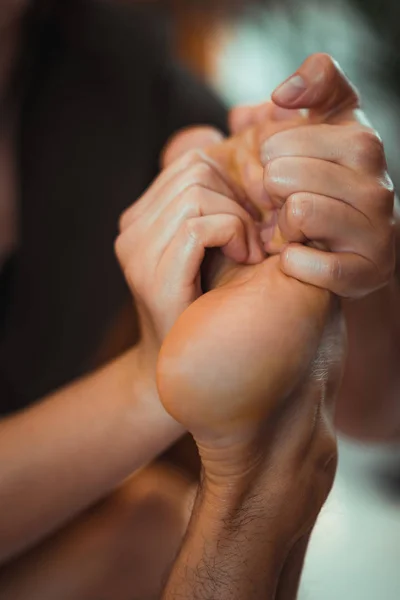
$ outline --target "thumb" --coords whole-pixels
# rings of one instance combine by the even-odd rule
[[[360,98],[356,89],[344,73],[337,62],[330,56],[326,54],[314,54],[307,58],[297,71],[275,90],[272,96],[273,101],[279,106],[285,108],[310,109],[310,117],[318,121],[324,121],[331,117],[343,112],[348,109],[352,110],[360,107]]]
[[[199,126],[195,127],[192,127],[182,130],[173,136],[166,145],[161,156],[161,164],[162,168],[168,167],[173,162],[181,156],[191,150],[202,149],[218,143],[224,140],[224,135],[218,130],[210,126]]]

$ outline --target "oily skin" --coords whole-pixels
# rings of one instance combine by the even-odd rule
[[[306,81],[313,71],[320,74],[303,92],[299,105],[308,107],[308,126],[299,112],[279,114],[280,120],[273,119],[276,108],[270,103],[250,112],[255,123],[243,123],[243,110],[231,116],[235,136],[222,142],[219,132],[201,129],[185,132],[173,140],[165,152],[163,160],[167,168],[139,201],[124,213],[120,221],[121,232],[116,245],[117,253],[146,325],[143,346],[146,357],[156,359],[160,344],[178,317],[201,293],[199,272],[206,248],[220,247],[223,253],[215,256],[206,273],[208,287],[218,286],[225,275],[232,278],[233,261],[249,266],[240,270],[240,279],[253,279],[253,273],[272,270],[262,263],[264,251],[281,253],[272,263],[280,275],[288,275],[293,286],[299,281],[334,292],[346,298],[357,298],[385,285],[390,278],[394,268],[393,205],[393,186],[387,174],[383,147],[376,132],[366,126],[364,117],[360,111],[358,95],[334,61],[326,55],[314,55],[307,60],[298,71]],[[278,226],[289,243],[280,248],[264,238],[261,249],[259,231],[273,212],[278,216]],[[144,262],[139,248],[147,246],[149,239],[154,240]],[[282,88],[273,95],[274,102],[284,104]],[[256,208],[257,217],[252,209],[247,211],[249,202]],[[243,156],[251,168],[243,169]],[[263,190],[263,181],[268,194],[268,203]],[[260,156],[266,164],[264,176]],[[267,278],[261,277],[262,285],[266,286]],[[252,174],[258,173],[258,185]],[[325,117],[330,124],[320,124]],[[199,149],[186,152],[190,146]],[[169,281],[163,288],[161,281]]]
[[[344,340],[340,317],[336,313],[329,293],[287,277],[280,269],[279,257],[272,257],[255,265],[226,264],[214,279],[215,289],[196,300],[180,317],[163,344],[158,365],[158,380],[160,397],[166,410],[194,435],[201,455],[203,470],[203,479],[184,545],[171,573],[164,597],[235,598],[268,598],[291,600],[295,597],[310,531],[333,483],[336,461],[335,435],[331,425],[333,401],[338,390],[344,357]],[[301,498],[303,502],[290,503],[288,498]]]
[[[30,435],[24,435],[24,444],[17,443],[20,453],[16,462],[24,473],[24,455],[30,459],[25,472],[31,477],[32,453],[27,450],[28,446],[36,448],[35,459],[38,466],[35,472],[36,488],[30,490],[28,506],[25,511],[23,501],[19,506],[19,511],[15,505],[14,521],[22,532],[15,543],[15,526],[9,526],[12,543],[1,550],[7,556],[33,542],[56,527],[67,515],[69,519],[75,512],[110,490],[127,473],[148,460],[149,456],[144,450],[148,441],[146,437],[140,443],[138,449],[137,436],[131,423],[143,417],[143,407],[139,406],[137,417],[131,397],[143,399],[143,389],[135,390],[132,382],[140,383],[140,377],[144,377],[147,366],[142,370],[144,356],[142,354],[136,370],[131,367],[136,364],[133,356],[127,356],[116,365],[112,365],[99,375],[56,394],[46,404],[2,426],[2,447],[11,451],[15,446],[12,440],[18,440],[21,422],[25,423]],[[43,482],[51,480],[52,469],[60,470],[60,464],[68,464],[68,473],[77,453],[70,454],[71,442],[69,431],[74,431],[74,449],[81,445],[91,449],[91,453],[82,452],[82,456],[89,456],[88,464],[83,465],[80,459],[79,478],[63,480],[58,487],[58,498],[54,501],[54,485],[43,489]],[[158,433],[152,437],[158,452],[166,442],[160,435],[166,416],[158,402],[146,397],[150,415],[146,414],[147,425],[142,431],[151,430]],[[55,465],[46,463],[42,458],[53,454],[47,450],[55,447],[49,432],[54,432],[59,453],[66,460]],[[104,440],[114,436],[113,432],[118,431],[113,453],[104,456]],[[164,297],[171,302],[162,307],[165,314],[175,301],[171,288]],[[171,425],[170,429],[165,437],[171,439],[180,433],[181,427]],[[93,456],[101,456],[101,474],[93,470]],[[93,422],[98,423],[99,414],[102,421],[108,425],[104,432],[100,427],[93,429]],[[41,444],[35,444],[35,436],[32,441],[32,432],[37,432]],[[73,415],[73,425],[67,426],[68,414]],[[82,490],[82,494],[76,499],[76,489]],[[151,328],[154,323],[150,318],[142,324],[150,323]],[[31,522],[38,524],[32,533]],[[25,523],[21,519],[22,513],[26,513]],[[147,315],[152,315],[150,302]],[[127,411],[130,419],[124,419]],[[109,399],[114,397],[114,402],[110,404]],[[191,280],[190,291],[194,291]],[[332,455],[332,447],[327,454]],[[16,480],[11,472],[11,480]],[[27,541],[27,531],[31,527],[29,534]],[[145,458],[139,453],[143,450]],[[37,515],[33,520],[31,514]]]
[[[256,265],[240,266],[232,264],[217,276],[214,282],[218,287],[192,303],[178,320],[163,344],[158,366],[158,380],[160,397],[166,410],[195,436],[202,460],[203,479],[186,538],[164,593],[164,598],[188,597],[211,598],[261,598],[292,600],[295,596],[310,531],[333,483],[336,461],[335,435],[331,423],[333,402],[338,389],[344,357],[344,339],[342,325],[329,293],[288,278],[279,268],[279,257],[273,257]]]
[[[79,445],[81,438],[85,443],[85,447],[91,448],[93,453],[93,440],[89,439],[88,432],[92,430],[93,419],[100,414],[107,415],[106,420],[110,425],[111,436],[112,435],[113,427],[111,427],[115,413],[122,413],[132,400],[132,396],[136,396],[134,391],[130,379],[127,386],[128,391],[125,400],[117,403],[115,411],[109,404],[109,397],[119,398],[123,398],[121,391],[121,381],[125,381],[123,374],[132,370],[132,364],[136,364],[131,357],[124,357],[122,362],[124,366],[121,373],[117,371],[115,381],[109,376],[115,370],[113,365],[109,368],[107,372],[100,374],[98,387],[91,385],[92,391],[92,397],[87,391],[89,381],[65,391],[60,395],[59,402],[57,402],[58,398],[51,398],[51,402],[47,403],[47,405],[36,411],[37,422],[32,414],[26,415],[25,421],[36,423],[38,433],[43,429],[43,422],[46,427],[46,419],[43,419],[43,415],[53,407],[54,413],[58,412],[61,417],[59,430],[54,425],[54,419],[50,419],[49,424],[48,431],[66,431],[65,412],[64,408],[68,403],[68,399],[77,398],[78,402],[75,410],[69,411],[74,415],[78,414],[82,432],[81,437],[79,431],[76,431],[76,445]],[[43,509],[44,514],[55,510],[56,516],[51,516],[50,521],[50,525],[42,525],[46,522],[46,518],[35,518],[34,521],[40,523],[38,532],[34,533],[29,542],[37,540],[38,537],[42,536],[44,531],[53,529],[58,523],[65,518],[58,513],[66,514],[70,517],[76,509],[76,507],[71,507],[71,497],[75,498],[74,490],[79,489],[84,490],[83,498],[79,500],[77,509],[87,504],[91,501],[112,488],[115,481],[120,479],[123,473],[129,472],[137,466],[135,460],[137,450],[136,446],[131,446],[133,437],[131,428],[127,428],[127,436],[118,436],[119,440],[125,439],[127,443],[121,443],[121,447],[120,456],[132,457],[127,466],[121,466],[123,462],[122,458],[115,459],[117,466],[111,465],[108,471],[103,465],[102,470],[104,475],[103,480],[97,483],[93,486],[90,480],[93,474],[93,470],[91,466],[87,474],[83,469],[83,476],[80,482],[71,482],[72,487],[71,491],[65,490],[65,486],[61,485],[60,498],[55,502],[51,502],[52,494],[55,490],[47,489],[40,489],[40,497],[48,497],[49,510]],[[20,13],[14,10],[16,9],[20,10],[28,2],[18,2],[13,0],[9,0],[8,4],[3,4],[0,13],[0,27],[7,25],[18,23],[14,18]],[[9,70],[12,65],[12,60],[8,59],[8,50],[1,48],[1,56],[6,58],[4,71],[2,65],[0,65],[0,82],[5,82],[0,84],[1,95],[6,88]],[[15,43],[16,38],[9,28],[10,35],[5,36],[1,35],[3,40],[10,40],[9,46],[12,59],[16,55],[14,50],[19,45]],[[30,526],[26,523],[21,523],[20,515],[17,514],[15,521],[21,528],[23,532],[23,543],[19,542],[18,548],[24,547],[27,542],[26,537],[26,531]],[[66,461],[69,465],[74,464],[74,456],[70,456],[67,451],[63,453],[63,449],[58,436],[57,442],[57,446],[61,454],[65,456]],[[49,480],[48,474],[54,465],[45,465],[44,471],[47,475],[41,478],[39,473],[36,478],[38,482]],[[160,414],[160,418],[155,420],[153,426],[155,431],[159,432],[165,417]],[[94,410],[85,417],[87,415],[81,413],[82,399],[85,406],[92,405]],[[133,369],[138,375],[132,379],[137,380],[139,375],[143,375],[142,363],[143,357],[137,361],[140,367]],[[37,516],[35,512],[35,503],[32,503],[32,492],[31,490],[29,502],[28,511],[32,511]],[[103,438],[99,437],[98,449],[99,448],[98,456],[103,456],[101,448],[104,449]],[[113,429],[121,432],[121,423],[117,419],[117,426]],[[26,447],[20,444],[16,444],[20,446],[21,452],[26,453]],[[173,436],[166,436],[169,439],[178,435],[173,427]],[[99,407],[99,398],[104,398],[105,402]],[[142,388],[138,393],[138,397],[144,397]],[[108,440],[110,434],[106,431],[104,438]],[[24,436],[28,438],[25,446],[29,446],[30,436]],[[55,448],[53,442],[50,440],[49,447]],[[43,454],[47,453],[45,444],[43,448]],[[37,505],[43,505],[43,501],[38,500]],[[7,547],[6,554],[10,551],[10,547]],[[9,427],[9,433],[11,434],[12,427]],[[67,448],[71,445],[68,440]],[[30,431],[34,430],[31,424]],[[46,431],[44,431],[46,440],[47,438]],[[30,465],[27,471],[31,472]],[[14,434],[9,436],[14,439]],[[7,19],[2,18],[5,14]],[[161,437],[158,432],[157,438]],[[5,444],[3,435],[3,446]],[[85,496],[87,488],[87,499]],[[86,400],[89,395],[89,402]],[[140,353],[135,353],[136,357]],[[111,380],[112,385],[108,385]],[[148,460],[147,454],[145,461]],[[8,18],[12,15],[12,19]],[[93,489],[89,489],[91,485]]]
[[[352,240],[356,242],[361,256],[375,264],[378,271],[388,273],[382,277],[389,282],[373,293],[365,294],[369,287],[351,276],[359,290],[348,290],[343,294],[343,284],[335,286],[334,290],[346,297],[350,291],[349,300],[344,299],[342,304],[348,329],[349,351],[344,380],[337,404],[336,419],[337,426],[348,435],[367,441],[397,440],[399,433],[398,391],[400,383],[398,371],[400,326],[398,306],[400,301],[400,292],[398,271],[388,277],[393,269],[393,225],[396,236],[397,257],[399,234],[399,210],[397,198],[394,214],[391,213],[390,184],[384,192],[388,182],[382,145],[381,141],[371,129],[361,129],[354,138],[350,127],[345,127],[343,141],[337,144],[337,150],[344,147],[348,157],[353,159],[347,166],[355,166],[360,173],[371,169],[364,190],[364,197],[357,200],[353,206],[361,208],[361,213],[375,224],[376,216],[383,227],[375,230],[375,258],[366,247],[366,236],[361,234],[368,231],[368,226],[352,232]],[[318,236],[323,232],[321,219],[317,219],[319,211],[324,208],[321,197],[290,196],[282,210],[282,217],[285,221],[302,222],[298,239],[304,239],[304,234],[313,240],[318,224]],[[342,83],[330,89],[326,113],[332,123],[359,122],[368,126],[368,122],[361,111],[353,108],[359,105],[356,94],[352,93],[352,87],[342,74],[336,70]],[[231,123],[234,130],[239,131],[262,120],[267,105],[257,107],[244,107],[233,110]],[[274,136],[268,143],[270,157],[285,157],[298,151],[298,142],[290,141],[291,133]],[[323,264],[315,254],[314,275],[309,261],[295,265],[295,276],[303,280],[316,281],[315,273]],[[329,231],[350,233],[349,226],[357,221],[346,206],[335,206],[347,215],[341,222],[332,220]],[[279,103],[289,109],[304,107],[312,99],[313,90],[300,91],[300,97],[291,99],[279,97]],[[327,62],[319,80],[326,83],[335,80],[335,71]],[[389,225],[385,213],[375,200],[389,192],[386,203],[392,221]],[[337,251],[343,248],[343,239],[336,238],[328,246]],[[380,192],[375,188],[374,173],[377,181],[386,182]],[[335,116],[334,102],[346,110]],[[325,203],[326,210],[334,218],[332,203]],[[382,251],[388,254],[386,261],[381,262],[378,256]],[[339,264],[332,264],[331,268],[344,275]],[[310,81],[310,71],[301,74],[305,80]],[[317,116],[315,111],[310,113],[313,118]],[[369,201],[370,207],[364,211]],[[318,95],[313,97],[319,102]]]
[[[327,234],[343,232],[357,242],[356,252],[364,258],[364,267],[360,274],[368,269],[368,259],[371,268],[375,265],[378,284],[380,271],[388,285],[382,286],[375,292],[366,294],[372,287],[362,275],[364,282],[355,280],[353,271],[350,276],[356,288],[344,291],[342,283],[338,281],[333,289],[345,298],[342,304],[347,324],[349,340],[349,353],[344,380],[338,402],[336,420],[338,427],[348,435],[367,441],[393,440],[399,437],[399,414],[397,398],[400,381],[398,373],[400,323],[398,313],[400,294],[398,271],[389,277],[394,265],[393,228],[396,234],[396,246],[398,251],[399,214],[398,201],[396,200],[394,215],[391,211],[391,195],[381,140],[368,126],[368,121],[358,108],[359,100],[344,76],[337,70],[342,83],[330,90],[326,112],[329,122],[347,125],[357,121],[368,127],[352,133],[351,127],[344,127],[342,140],[333,150],[347,153],[348,165],[360,173],[370,171],[359,191],[363,190],[363,197],[352,200],[352,207],[362,209],[357,217],[344,205],[336,205],[336,210],[343,212],[343,219],[335,221],[334,206],[318,195],[302,194],[290,196],[281,210],[282,218],[293,234],[293,223],[297,228],[298,240],[319,239],[315,234],[323,234],[321,215],[325,210],[332,217]],[[312,265],[310,250],[302,248],[304,262],[298,260],[285,272],[292,273],[300,279],[318,284],[316,274],[324,273],[324,255],[314,255],[316,262]],[[270,139],[268,152],[273,164],[282,163],[281,156],[287,161],[290,154],[295,155],[300,147],[289,132]],[[231,125],[238,131],[261,120],[267,106],[245,107],[234,110]],[[283,99],[286,109],[303,107],[312,99],[313,91],[300,91],[300,97]],[[380,225],[371,239],[370,249],[375,248],[372,254],[367,247],[368,224],[350,233],[351,226],[361,221],[362,214],[372,223]],[[338,251],[349,249],[337,235],[333,235],[329,244],[322,238],[323,246]],[[335,69],[326,62],[320,81],[335,81]],[[327,267],[343,277],[343,264],[333,262],[330,266],[328,261]],[[305,81],[310,81],[310,70],[301,73]],[[335,102],[345,110],[338,114],[333,107]],[[282,95],[272,97],[282,105]],[[321,122],[313,109],[310,116]],[[382,261],[379,257],[383,251],[388,257]],[[291,237],[282,227],[288,239],[296,240],[296,236]],[[384,184],[379,192],[375,182]],[[327,58],[321,57],[321,65]],[[379,198],[383,199],[383,205],[379,203]],[[391,220],[388,226],[387,214]],[[319,102],[318,93],[314,98]],[[355,265],[354,256],[350,261]],[[327,127],[321,126],[321,132]]]
[[[202,457],[203,475],[191,521],[180,553],[171,573],[163,598],[167,599],[181,597],[284,600],[295,600],[301,572],[311,530],[332,485],[336,466],[336,445],[334,432],[330,424],[332,406],[337,392],[343,358],[344,341],[340,318],[329,304],[306,295],[299,288],[295,301],[303,308],[295,315],[312,319],[304,341],[315,354],[307,366],[309,355],[299,360],[289,360],[289,376],[293,377],[290,393],[282,385],[284,365],[294,348],[304,350],[296,335],[280,339],[274,353],[274,361],[261,360],[265,368],[263,375],[251,366],[251,359],[260,363],[260,355],[248,357],[237,352],[227,331],[226,337],[219,335],[218,343],[229,342],[225,348],[231,368],[223,386],[212,392],[217,408],[209,401],[209,391],[203,377],[173,372],[172,377],[163,370],[175,364],[161,357],[161,396],[169,409],[192,427]],[[246,402],[242,402],[236,383],[248,375],[250,365],[250,377],[257,377],[257,383],[246,385]],[[275,342],[273,329],[265,329],[261,333],[265,345],[259,348],[265,355]],[[217,345],[193,351],[183,368],[188,367],[190,358],[199,358],[203,350],[209,351],[210,365],[215,357]],[[168,338],[163,353],[180,352],[179,340],[175,346]],[[227,283],[223,288],[227,298],[237,294]],[[192,402],[204,402],[203,408],[194,415]],[[248,318],[236,328],[247,334]],[[180,405],[169,397],[167,389],[173,388]],[[193,396],[194,387],[185,387],[189,380],[201,386]],[[234,305],[222,325],[229,325],[229,316],[234,316]],[[215,310],[211,296],[205,309]],[[222,421],[222,410],[230,422]],[[277,289],[278,296],[289,290]],[[241,295],[239,289],[239,300],[247,301]],[[194,338],[195,345],[202,338]],[[267,310],[274,304],[273,298]]]
[[[368,270],[363,272],[355,292],[353,277],[337,278],[338,269],[327,269],[319,289],[285,275],[281,255],[261,260],[254,225],[241,210],[250,196],[249,178],[241,177],[239,158],[249,140],[254,142],[256,126],[250,137],[239,130],[236,139],[221,143],[215,131],[209,147],[205,130],[187,133],[174,141],[164,155],[164,164],[171,163],[157,182],[134,207],[123,215],[117,250],[133,291],[147,303],[146,291],[152,282],[172,276],[169,293],[156,299],[159,317],[153,327],[167,336],[160,354],[157,376],[161,400],[167,411],[194,435],[202,457],[203,482],[186,540],[165,592],[165,598],[189,597],[210,579],[205,554],[214,566],[212,576],[228,567],[238,576],[234,590],[225,582],[215,582],[214,592],[203,597],[258,597],[268,587],[271,598],[294,598],[310,530],[332,484],[335,464],[335,438],[330,423],[344,355],[343,329],[332,305],[332,297],[323,287],[337,290],[340,282],[344,294],[361,294],[384,283]],[[323,132],[308,164],[315,160],[342,167],[342,179],[360,184],[353,174],[369,157],[372,144],[377,144],[376,134],[362,126],[364,145],[356,154],[332,155],[332,146],[337,149],[338,135],[329,147],[329,136],[336,132],[333,126]],[[383,272],[392,270],[392,234],[390,220],[393,198],[390,180],[371,173],[370,191],[379,197],[377,227],[390,250],[380,258]],[[256,529],[241,524],[240,565],[246,552],[252,571],[252,593],[246,585],[248,573],[242,573],[231,551],[223,558],[220,551],[221,537],[232,551],[232,532],[238,531],[235,513],[257,509]],[[330,58],[324,57],[343,89],[337,101],[346,121],[359,99]],[[346,186],[346,195],[333,200],[338,190],[335,179],[339,175],[336,168],[332,178],[325,177],[326,187],[312,191],[341,205],[346,202],[360,212],[352,185]],[[161,240],[146,270],[133,260],[132,241],[140,242],[140,238]],[[201,297],[199,272],[206,248],[221,247],[223,251],[213,262],[208,282],[214,289]],[[306,500],[296,507],[289,502],[288,513],[276,515],[274,534],[264,528],[271,507],[271,492],[281,507],[282,498],[301,497]],[[313,90],[310,119],[332,112],[332,107],[323,90]],[[166,308],[175,294],[186,299],[174,316],[184,310],[171,330],[172,320],[165,320]],[[313,137],[318,125],[305,128],[303,118],[291,143],[302,150],[305,135]],[[255,544],[257,538],[270,541],[279,563],[261,547],[259,556],[270,557],[264,564],[257,562]],[[264,221],[269,217],[264,198],[253,192],[252,202],[261,210]],[[353,124],[351,130],[340,129],[349,139],[359,140],[361,132]],[[191,143],[197,145],[201,150],[179,157],[179,143],[187,150]],[[278,199],[286,195],[280,189],[267,209],[279,209]],[[177,279],[167,265],[176,263],[184,276]],[[273,127],[293,130],[293,120]],[[325,233],[321,241],[335,243],[335,239]],[[316,170],[312,169],[307,184],[314,181]],[[310,498],[310,481],[318,499]],[[212,540],[206,550],[201,539]],[[212,561],[221,557],[220,570]],[[259,492],[248,499],[248,489]],[[231,228],[223,227],[228,214]],[[326,226],[326,216],[317,226]],[[380,153],[377,162],[384,165]],[[299,461],[303,468],[299,479]],[[206,579],[198,573],[207,571]],[[361,267],[357,262],[353,274]],[[186,576],[192,570],[192,581]],[[224,208],[220,196],[225,196]]]
[[[378,134],[370,126],[360,107],[360,98],[336,63],[327,55],[314,55],[305,61],[294,77],[304,81],[323,73],[324,88],[313,83],[312,89],[302,91],[297,106],[313,106],[305,117],[297,110],[280,110],[270,102],[252,109],[238,109],[232,115],[233,137],[205,149],[205,154],[222,173],[229,176],[239,202],[247,208],[258,222],[265,249],[269,254],[283,251],[281,264],[284,272],[302,281],[328,289],[345,298],[360,298],[386,285],[394,269],[393,185],[388,174],[383,146]],[[290,90],[281,86],[273,96],[275,102],[289,98]],[[170,160],[177,151],[182,141],[177,137],[165,154]],[[317,243],[320,251],[304,247],[309,242]],[[336,281],[329,281],[331,272],[337,271]],[[335,94],[326,95],[327,87],[335,89]]]

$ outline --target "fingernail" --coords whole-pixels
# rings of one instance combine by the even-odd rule
[[[307,85],[305,81],[301,76],[296,74],[294,75],[276,89],[274,93],[274,98],[280,102],[285,104],[289,104],[295,101],[304,93],[307,88]]]
[[[296,246],[297,247],[288,247],[285,251],[286,266],[287,265],[289,269],[292,269],[299,273],[300,272],[304,275],[309,274],[309,275],[317,273],[321,271],[321,261],[304,248]]]

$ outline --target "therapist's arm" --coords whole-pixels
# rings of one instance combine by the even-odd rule
[[[154,383],[149,383],[143,373],[139,352],[135,348],[101,370],[54,393],[27,410],[0,422],[0,562],[4,562],[11,557],[34,544],[87,507],[107,494],[134,471],[150,461],[181,436],[183,430],[164,410],[159,402]]]

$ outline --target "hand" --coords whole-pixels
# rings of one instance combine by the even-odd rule
[[[295,126],[294,115],[297,115],[299,126],[307,122],[297,111],[289,111],[291,119],[289,122],[276,117],[276,107],[271,103],[266,103],[256,113],[255,122],[246,128],[239,128],[235,122],[232,137],[226,139],[216,130],[201,128],[189,128],[175,135],[165,149],[162,162],[163,166],[170,164],[189,147],[193,147],[193,134],[197,137],[198,143],[209,160],[219,172],[222,178],[228,178],[234,188],[237,201],[248,211],[256,222],[259,230],[264,229],[276,224],[276,209],[264,188],[263,179],[264,170],[261,163],[260,152],[263,142],[271,136],[278,132]],[[212,131],[214,136],[213,143],[208,145],[204,135]],[[249,109],[253,115],[254,109]]]
[[[205,474],[204,487],[213,497],[232,498],[233,491],[261,479],[255,470],[273,457],[269,480],[261,476],[262,485],[272,489],[281,488],[278,497],[302,497],[294,517],[291,503],[287,513],[273,503],[269,506],[280,514],[278,521],[288,524],[287,535],[302,535],[313,523],[332,485],[336,466],[336,443],[331,421],[333,402],[339,386],[344,353],[343,330],[340,316],[332,312],[332,299],[328,293],[300,283],[282,273],[277,256],[253,266],[235,265],[225,258],[214,254],[211,281],[215,289],[195,301],[180,317],[163,344],[158,365],[158,385],[162,402],[167,411],[194,435],[201,455]],[[172,142],[163,159],[172,161],[186,145],[191,133],[186,132]],[[225,143],[213,148],[213,157],[227,147],[233,150],[235,146]]]
[[[223,179],[210,161],[197,149],[186,154],[165,169],[159,177],[140,199],[122,215],[120,222],[120,234],[116,242],[116,252],[129,286],[137,304],[142,331],[140,347],[143,373],[155,384],[155,368],[160,346],[164,338],[180,314],[201,294],[200,271],[206,248],[219,247],[225,257],[233,261],[246,264],[254,264],[261,261],[264,256],[256,227],[252,218],[238,203],[227,179]],[[205,134],[208,146],[214,139],[215,133],[211,131]],[[198,146],[198,139],[192,139],[192,145]]]
[[[275,149],[280,138],[289,140],[297,153],[312,154],[309,163],[330,174],[322,180],[318,170],[311,173],[312,177],[307,179],[307,172],[298,168],[297,172],[306,179],[300,190],[307,190],[307,186],[320,182],[320,188],[312,189],[314,205],[316,194],[323,197],[323,207],[333,207],[327,219],[328,210],[323,211],[312,232],[307,228],[308,236],[290,220],[289,207],[280,212],[279,220],[290,239],[294,236],[296,241],[306,241],[314,236],[317,241],[331,244],[337,255],[310,248],[288,247],[282,256],[281,265],[291,275],[309,281],[306,277],[296,272],[296,264],[290,268],[285,261],[297,252],[297,256],[316,256],[329,264],[309,282],[318,285],[319,274],[319,284],[338,293],[353,295],[366,293],[373,286],[383,285],[392,270],[392,240],[390,222],[392,199],[391,184],[387,177],[381,145],[375,133],[365,129],[365,125],[355,125],[339,126],[334,123],[362,118],[358,110],[359,100],[355,91],[334,62],[328,57],[318,55],[310,58],[298,73],[305,73],[310,79],[313,68],[317,75],[302,91],[302,95],[294,108],[307,106],[309,110],[308,118],[312,123],[328,118],[332,124],[328,127],[321,125],[304,126],[305,117],[296,112],[285,111],[283,117],[294,116],[292,120],[280,122],[272,120],[252,123],[253,129],[244,130],[236,126],[237,136],[207,150],[208,155],[214,157],[220,169],[225,168],[236,180],[243,192],[260,208],[262,204],[262,193],[248,186],[251,178],[246,177],[241,158],[248,159],[250,167],[255,166],[256,154],[255,141],[267,136],[264,151],[285,153],[283,142]],[[368,185],[368,191],[377,197],[376,207],[370,202],[366,209],[357,207],[362,196],[358,190],[365,191],[365,179]],[[293,98],[282,86],[273,97],[274,101],[293,105]],[[359,152],[347,152],[349,146],[342,142],[343,134],[347,142],[364,140]],[[268,195],[271,203],[277,204],[283,192],[279,189]],[[262,108],[263,120],[268,113],[271,118],[276,110],[270,103]],[[284,187],[287,181],[267,180],[267,186]],[[339,188],[343,179],[347,183],[342,195],[336,190],[329,190],[335,183]],[[339,147],[342,152],[335,165],[331,160],[338,146],[338,140],[342,141]],[[328,229],[332,212],[334,224],[343,228],[338,232]],[[371,242],[373,257],[361,255],[362,250],[367,254],[369,249],[368,242]],[[279,128],[287,130],[270,137],[271,131]],[[356,179],[349,167],[358,168]],[[332,200],[329,195],[339,195],[339,200]],[[286,131],[295,125],[297,129],[293,131]],[[343,267],[343,263],[347,263],[347,271]],[[371,156],[370,149],[376,150]],[[321,225],[322,233],[317,230]]]
[[[304,282],[328,289],[345,298],[362,297],[386,285],[393,273],[395,261],[393,217],[394,190],[387,169],[383,146],[378,134],[369,125],[366,117],[360,109],[360,100],[357,92],[330,56],[317,54],[307,59],[297,72],[275,91],[271,101],[257,107],[237,108],[231,114],[233,137],[204,150],[222,175],[227,174],[236,184],[235,194],[257,222],[267,253],[282,252],[281,265],[283,272]]]
[[[284,130],[266,139],[261,150],[262,161],[265,166],[264,181],[266,192],[279,214],[276,225],[288,245],[277,244],[270,229],[263,232],[264,248],[270,253],[282,251],[281,267],[286,274],[308,283],[328,289],[343,297],[356,298],[364,296],[386,285],[393,273],[395,261],[394,248],[393,213],[394,189],[388,173],[383,146],[378,134],[369,125],[367,119],[360,109],[359,95],[335,62],[327,55],[314,55],[307,60],[294,75],[274,92],[272,99],[283,108],[280,117],[293,122],[295,128]],[[264,128],[265,111],[274,112],[269,103],[263,106],[238,110],[233,113],[232,120],[235,130],[240,132],[245,125]],[[308,124],[300,124],[298,108],[308,108]]]
[[[273,117],[276,110],[270,103],[263,107],[263,120],[261,124],[253,124],[253,129],[247,130],[236,127],[237,133],[236,137],[224,142],[218,146],[214,146],[207,151],[208,155],[214,157],[220,169],[227,168],[229,174],[236,177],[236,181],[249,199],[251,189],[248,185],[250,181],[247,177],[240,159],[244,157],[248,159],[250,166],[254,166],[257,156],[255,140],[258,144],[263,136],[267,136],[267,146],[274,137],[268,137],[272,130],[293,128],[294,120],[298,130],[276,134],[275,138],[282,136],[294,136],[297,140],[305,130],[310,136],[319,134],[319,138],[313,140],[317,147],[317,151],[323,146],[324,140],[321,140],[320,126],[315,125],[304,128],[305,117],[296,112],[285,111],[283,117],[295,117],[288,121],[277,121],[275,116],[275,122],[270,118],[268,122],[263,121],[267,113]],[[333,65],[333,73],[330,73],[330,77],[316,79],[316,83],[311,84],[310,99],[308,103],[310,110],[308,117],[313,122],[329,116],[332,122],[340,117],[349,119],[353,113],[353,106],[358,106],[358,96],[339,70]],[[257,194],[253,186],[254,195],[250,198],[259,209],[262,205],[262,194],[259,188]],[[324,157],[326,162],[321,162],[322,166],[331,166],[328,161],[329,155],[326,150]],[[265,267],[257,267],[252,270],[251,280],[254,274],[262,271]],[[254,322],[262,323],[261,309]],[[201,430],[201,422],[192,424],[195,430]],[[221,280],[222,273],[218,272],[215,281]],[[316,153],[315,149],[309,146],[307,151]],[[335,96],[331,92],[331,85],[334,84]],[[246,271],[248,275],[249,270],[241,270],[242,276]],[[302,105],[307,104],[307,99],[305,98]],[[323,59],[328,60],[328,64],[334,64],[329,59]],[[315,61],[317,57],[313,57],[310,61]],[[339,209],[343,205],[338,201]],[[236,286],[236,274],[233,280]],[[261,328],[261,324],[252,326]],[[267,287],[267,280],[262,284]],[[269,265],[264,272],[266,276]],[[275,200],[269,197],[270,203]],[[180,419],[186,416],[180,414]],[[197,318],[192,321],[198,323]],[[274,261],[275,268],[278,263]],[[278,118],[283,118],[281,113]],[[333,97],[335,103],[331,102]],[[332,143],[330,147],[332,153]],[[170,410],[175,408],[170,406]]]

